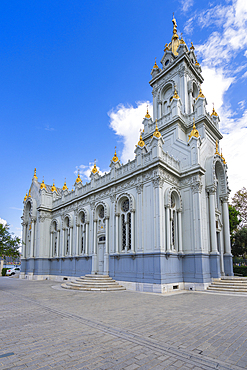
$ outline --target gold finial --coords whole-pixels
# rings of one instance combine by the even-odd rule
[[[200,66],[199,62],[197,60],[197,55],[196,58],[195,66]]]
[[[192,41],[191,44],[190,50],[195,50],[193,43]]]
[[[144,147],[145,143],[143,140],[142,135],[142,131],[140,128],[140,138],[137,145],[141,147]]]
[[[44,177],[40,186],[40,190],[41,189],[45,188],[46,190],[46,186],[44,182]]]
[[[164,49],[164,52],[168,50],[169,50],[168,45],[166,42]]]
[[[196,130],[195,122],[195,118],[193,118],[193,127],[191,133],[190,133],[188,141],[192,138],[190,137],[194,137],[198,138],[199,137],[199,133],[197,129]]]
[[[26,201],[28,196],[27,195],[27,191],[26,194],[24,198],[24,203]]]
[[[204,94],[202,93],[201,86],[200,89],[197,99],[196,97],[196,101],[199,97],[201,98],[205,98]]]
[[[156,126],[155,131],[153,135],[153,136],[159,138],[161,137],[161,133],[159,132],[157,122],[157,117],[156,120]]]
[[[180,42],[180,44],[185,44],[184,40],[183,39],[183,33],[181,33]]]
[[[31,222],[29,226],[29,231],[30,231],[32,227],[31,224]]]
[[[31,187],[29,190],[28,199],[30,197],[31,199]]]
[[[217,118],[218,115],[214,108],[214,102],[213,104],[213,111],[212,109],[211,117],[214,116],[216,116]]]
[[[52,185],[51,190],[52,192],[56,191],[57,193],[57,190],[54,183],[54,179],[53,181],[53,187]]]
[[[62,191],[68,190],[68,188],[66,184],[66,177],[65,180],[64,185],[62,189],[64,190]]]
[[[145,118],[150,119],[148,118],[152,118],[151,117],[148,110],[148,104],[147,106],[147,112],[145,116]]]
[[[153,69],[156,69],[154,68],[159,69],[158,65],[156,63],[156,56],[155,59],[155,63],[153,67]]]
[[[177,25],[176,20],[174,16],[174,12],[173,14],[173,20],[172,18],[173,27],[173,34],[172,38],[178,38],[177,31]]]
[[[221,154],[220,155],[222,159],[224,164],[226,164],[225,157],[224,159],[222,152],[222,148],[221,150]]]
[[[81,182],[82,182],[81,177],[80,179],[79,168],[78,171],[78,175],[76,181],[77,184]]]
[[[93,166],[92,173],[95,174],[99,172],[96,166],[96,160],[95,158],[94,168]]]
[[[175,86],[175,90],[173,98],[178,99],[179,99],[179,96],[176,90],[176,84]]]
[[[218,142],[216,139],[216,149],[215,153],[216,155],[220,155],[219,151],[218,150]]]
[[[116,163],[119,159],[118,158],[116,152],[116,145],[115,147],[115,151],[114,155],[112,159],[112,161]]]
[[[36,167],[34,170],[34,176],[33,176],[35,180],[38,180],[38,178],[36,174]]]

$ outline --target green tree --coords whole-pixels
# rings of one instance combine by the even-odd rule
[[[20,252],[19,251],[20,242],[21,242],[20,238],[12,236],[10,232],[9,231],[9,225],[4,225],[0,223],[0,257],[11,257],[14,259],[18,257]]]
[[[241,223],[240,212],[236,210],[235,206],[229,205],[229,217],[230,229],[231,241],[232,241],[234,234],[234,233],[237,229],[238,225]]]
[[[235,232],[233,239],[232,248],[232,253],[234,256],[238,256],[246,258],[247,254],[247,227],[243,227]]]
[[[232,206],[234,206],[236,210],[240,213],[241,221],[242,221],[241,224],[243,226],[247,225],[247,190],[244,186],[243,188],[236,192],[233,197],[232,200]]]

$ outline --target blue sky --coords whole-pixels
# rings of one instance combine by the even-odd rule
[[[208,101],[208,112],[212,111],[212,101],[221,119],[221,130],[224,135],[222,143],[223,153],[228,163],[229,183],[233,193],[247,184],[246,164],[247,122],[246,96],[247,66],[247,4],[246,0],[228,1],[173,1],[130,0],[72,1],[2,1],[0,5],[0,118],[1,126],[0,147],[1,153],[0,218],[8,221],[14,234],[20,235],[23,199],[30,186],[35,166],[39,180],[51,184],[55,178],[55,185],[62,188],[65,177],[70,190],[73,185],[78,167],[85,182],[92,163],[96,159],[101,171],[107,171],[116,145],[118,154],[123,162],[132,157],[147,102],[153,102],[149,84],[150,72],[156,56],[159,62],[163,54],[164,45],[170,41],[172,34],[172,15],[174,11],[179,30],[188,46],[193,41],[205,80],[202,89]]]

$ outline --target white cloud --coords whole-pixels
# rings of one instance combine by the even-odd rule
[[[78,171],[79,169],[79,173],[82,179],[86,180],[90,180],[90,176],[93,168],[94,166],[94,162],[91,162],[87,165],[83,165],[83,164],[76,167],[76,171],[75,169],[74,173],[76,176],[77,178],[78,173]],[[99,173],[101,176],[104,175],[105,172],[100,170],[101,169],[97,166]],[[97,161],[96,164],[97,165]]]
[[[9,207],[10,209],[22,211],[24,210],[22,208],[12,207]]]
[[[7,225],[7,221],[1,218],[0,219],[0,224],[4,225],[3,226]]]
[[[245,100],[241,100],[243,101],[239,101],[238,104],[241,110],[243,110],[245,107]]]
[[[142,122],[147,110],[147,104],[149,107],[149,112],[152,117],[152,105],[148,102],[136,102],[137,107],[129,106],[125,106],[121,104],[114,110],[111,110],[108,114],[110,118],[110,126],[121,139],[124,144],[123,151],[121,157],[121,161],[124,163],[128,161],[129,158],[131,160],[135,157],[134,152],[135,146],[138,141],[140,131],[143,127]]]
[[[245,78],[247,78],[247,70],[242,76],[243,80]]]
[[[187,12],[193,5],[194,4],[194,0],[180,0],[180,2],[182,6],[182,10],[183,12]]]

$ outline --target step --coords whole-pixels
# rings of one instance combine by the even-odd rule
[[[91,287],[75,286],[64,283],[60,285],[66,289],[78,290],[87,291],[113,291],[122,290],[126,290],[126,288],[122,286],[108,287],[101,288]]]
[[[216,284],[212,284],[214,285],[210,285],[209,288],[214,288],[227,289],[231,289],[246,290],[247,292],[247,287],[239,286],[226,285]]]
[[[206,289],[212,291],[237,292],[242,293],[247,293],[247,278],[239,277],[224,277],[217,279],[213,279],[213,281],[211,285]]]
[[[109,291],[126,290],[126,288],[120,285],[108,275],[85,275],[68,282],[61,284],[62,287],[66,289],[70,289],[86,291]]]

